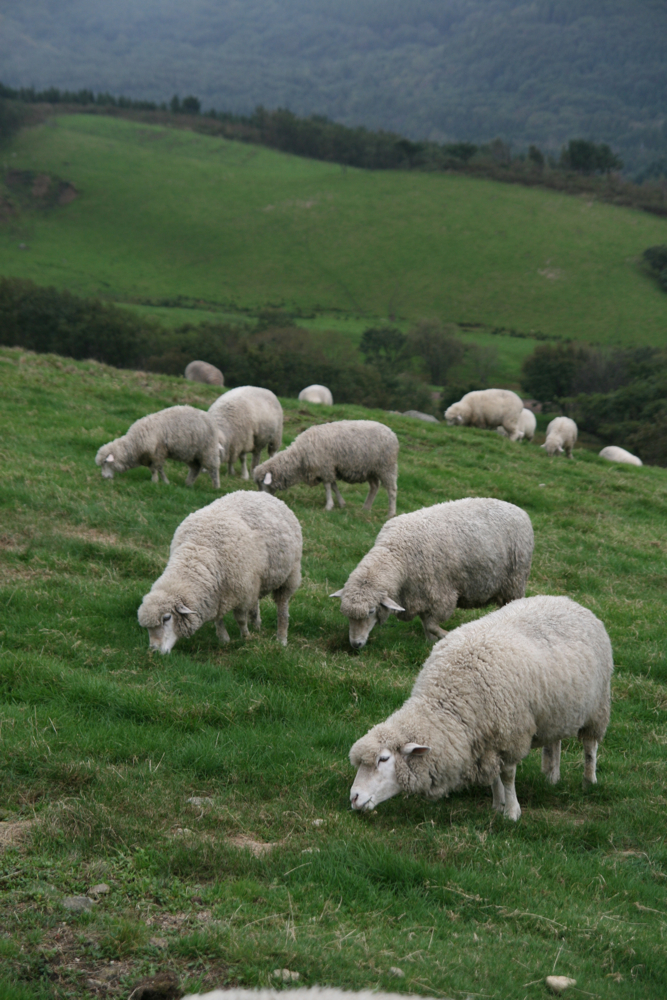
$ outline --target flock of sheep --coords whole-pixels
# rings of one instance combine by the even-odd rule
[[[584,746],[584,788],[596,781],[596,750],[609,722],[612,649],[604,626],[591,612],[566,597],[524,597],[535,543],[528,513],[511,503],[489,498],[465,498],[396,516],[399,441],[390,428],[373,420],[342,420],[310,427],[282,452],[283,410],[271,391],[250,385],[227,391],[205,412],[189,406],[175,406],[137,420],[122,437],[100,448],[96,460],[105,478],[140,465],[148,466],[156,483],[168,457],[189,464],[188,485],[206,468],[218,488],[220,463],[226,461],[230,475],[238,459],[248,480],[247,455],[259,493],[237,490],[190,514],[175,531],[166,568],[138,609],[139,624],[148,630],[150,649],[168,654],[179,639],[193,635],[205,622],[213,621],[221,643],[230,641],[223,617],[232,611],[243,638],[260,625],[259,601],[270,593],[277,605],[277,641],[287,644],[289,601],[301,583],[302,530],[296,515],[272,494],[298,483],[325,486],[327,511],[344,502],[336,482],[370,483],[365,508],[369,510],[381,484],[389,497],[388,519],[372,547],[334,597],[348,620],[350,645],[361,650],[374,626],[394,614],[405,622],[420,616],[427,640],[435,644],[404,706],[354,744],[349,757],[357,772],[350,794],[352,809],[369,810],[401,791],[436,799],[473,783],[492,787],[493,807],[514,821],[521,815],[514,784],[517,763],[534,747],[542,747],[542,769],[550,783],[559,781],[561,739],[578,736]],[[535,418],[514,392],[493,389],[469,393],[445,411],[446,423],[497,429],[515,442],[534,435]],[[544,447],[549,455],[571,454],[578,433],[574,421],[562,416],[550,422]],[[480,608],[494,602],[500,609],[447,633],[441,626],[459,608]],[[298,398],[331,403],[331,393],[323,386],[310,386]],[[626,461],[615,449],[604,449],[611,460]],[[264,447],[270,458],[259,464]],[[217,369],[201,378],[210,382]]]

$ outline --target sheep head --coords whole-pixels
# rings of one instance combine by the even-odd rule
[[[139,624],[149,631],[149,650],[160,652],[164,655],[168,654],[180,638],[191,636],[200,624],[197,616],[182,599],[159,591],[152,591],[144,597],[138,612]]]
[[[370,811],[378,805],[402,791],[417,791],[415,777],[409,763],[429,753],[429,746],[406,739],[383,724],[375,728],[355,743],[350,751],[350,761],[358,769],[350,793],[351,807],[358,811]]]
[[[333,598],[341,598],[341,611],[349,620],[349,637],[350,645],[355,649],[360,649],[364,647],[372,630],[376,623],[383,624],[391,613],[399,613],[406,610],[388,596],[379,596],[367,587],[362,587],[360,592],[346,593],[346,587],[330,595]]]

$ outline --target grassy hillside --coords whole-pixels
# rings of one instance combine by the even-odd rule
[[[581,793],[582,755],[574,742],[565,748],[562,784],[546,787],[534,752],[519,769],[517,789],[524,815],[516,826],[492,814],[490,791],[475,788],[437,803],[395,798],[367,817],[350,813],[348,748],[357,737],[403,702],[428,651],[418,621],[377,627],[362,655],[352,655],[338,604],[328,598],[372,543],[386,511],[383,490],[370,514],[361,510],[364,488],[341,485],[347,509],[325,513],[323,490],[300,487],[283,494],[305,530],[304,582],[292,603],[289,645],[276,646],[274,606],[265,601],[263,631],[242,646],[232,622],[230,647],[221,649],[209,624],[166,658],[150,657],[135,609],[165,564],[171,535],[184,516],[216,497],[207,480],[187,491],[183,465],[169,468],[172,486],[153,486],[144,468],[104,482],[93,462],[96,449],[141,415],[178,402],[207,407],[216,390],[176,380],[0,348],[1,507],[0,568],[1,819],[0,839],[2,998],[126,997],[141,977],[171,969],[184,990],[228,984],[269,985],[274,968],[298,971],[301,985],[323,983],[452,997],[542,1000],[551,970],[575,977],[583,995],[635,1000],[665,994],[665,767],[667,675],[665,618],[667,471],[617,466],[577,449],[574,460],[549,460],[536,444],[515,445],[489,432],[430,425],[376,412],[401,438],[398,512],[468,495],[495,496],[525,507],[536,529],[536,549],[528,593],[570,594],[604,620],[615,648],[612,721],[599,758],[599,785],[589,794]],[[355,407],[315,408],[285,400],[286,440],[316,420],[370,415]],[[87,914],[67,911],[61,902],[103,881],[111,888]],[[451,628],[487,611],[458,611]],[[223,479],[223,491],[243,487],[238,479]]]
[[[663,343],[667,298],[638,265],[643,248],[665,240],[666,222],[648,215],[548,192],[453,176],[358,171],[198,135],[93,116],[64,116],[21,133],[4,157],[11,169],[45,171],[73,182],[81,194],[72,204],[45,212],[30,210],[4,224],[0,234],[0,271],[88,294],[103,294],[123,301],[172,299],[179,295],[254,311],[269,303],[284,303],[308,313],[337,311],[351,316],[416,318],[424,315],[607,343]]]

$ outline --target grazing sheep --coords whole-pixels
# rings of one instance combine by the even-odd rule
[[[328,405],[333,405],[333,397],[331,391],[326,387],[318,384],[314,384],[301,390],[298,396],[299,401]]]
[[[232,610],[243,639],[248,637],[248,615],[256,628],[260,628],[259,600],[271,592],[278,611],[277,637],[282,646],[287,643],[289,601],[301,582],[302,531],[297,518],[283,502],[271,496],[238,490],[187,516],[176,530],[171,545],[168,565],[138,608],[138,623],[149,631],[150,649],[169,653],[178,639],[191,636],[206,622],[214,621],[220,642],[230,641],[223,616]]]
[[[343,420],[336,422],[312,426],[301,433],[289,447],[255,468],[254,477],[259,489],[272,493],[302,483],[313,486],[323,483],[326,491],[326,510],[333,510],[332,488],[341,507],[346,505],[336,485],[339,479],[348,483],[368,482],[371,487],[363,508],[370,510],[381,483],[386,488],[389,499],[389,518],[396,514],[397,479],[398,471],[397,460],[399,445],[396,435],[385,425],[369,420]]]
[[[556,417],[548,424],[545,443],[541,445],[550,457],[565,452],[568,458],[573,458],[572,451],[578,435],[578,429],[575,421],[567,417]]]
[[[457,606],[467,608],[482,607],[493,601],[501,605],[524,596],[532,558],[534,539],[530,518],[522,509],[510,503],[490,498],[466,498],[436,505],[396,517],[382,528],[374,545],[351,574],[343,588],[330,596],[341,598],[341,612],[349,618],[349,640],[353,649],[363,648],[375,623],[384,623],[392,612],[401,620],[410,621],[418,614],[421,618],[427,640],[434,641],[448,634],[439,626],[453,614]]]
[[[596,782],[596,745],[604,737],[610,713],[610,680],[613,669],[612,650],[604,625],[592,613],[567,597],[538,596],[515,601],[501,609],[456,629],[434,647],[404,705],[354,744],[349,758],[358,771],[351,790],[351,808],[367,811],[401,791],[436,799],[472,784],[492,786],[494,808],[516,821],[522,813],[515,792],[516,765],[534,747],[543,747],[542,770],[553,784],[560,778],[560,740],[578,736],[584,747],[584,788]]]
[[[189,467],[186,486],[192,485],[204,467],[208,470],[214,487],[220,488],[219,469],[221,458],[221,447],[218,431],[214,422],[206,412],[193,407],[181,405],[167,408],[139,419],[132,424],[125,435],[103,446],[98,450],[95,461],[100,466],[103,478],[112,479],[115,472],[121,473],[141,465],[150,467],[152,482],[157,483],[160,476],[167,485],[168,480],[163,468],[165,460],[170,459],[187,463]]]
[[[504,428],[510,440],[518,440],[522,437],[517,425],[523,408],[523,402],[517,394],[509,390],[499,389],[489,389],[470,392],[464,395],[461,400],[451,405],[444,413],[447,425],[468,425],[484,429],[495,429],[500,426]]]
[[[241,478],[248,479],[247,454],[252,452],[252,470],[258,464],[263,447],[267,447],[269,456],[279,449],[282,443],[283,415],[281,404],[273,392],[259,387],[245,386],[232,389],[217,399],[209,408],[209,413],[214,419],[219,430],[224,452],[223,461],[227,460],[228,474],[233,475],[234,462],[240,457],[242,464]]]
[[[437,418],[430,414],[415,410],[407,410],[409,411],[404,411],[402,415],[421,420],[427,422],[434,423],[438,424],[439,422]]]
[[[517,429],[521,434],[521,440],[525,440],[532,441],[536,430],[536,418],[534,414],[531,410],[524,408],[521,413],[519,420]],[[496,428],[498,434],[505,437],[508,437],[507,431],[501,426]]]
[[[186,366],[184,374],[186,379],[206,384],[218,386],[224,386],[224,377],[222,372],[216,367],[206,362],[197,360],[191,362]]]
[[[628,464],[636,466],[643,466],[641,459],[622,448],[615,446],[606,446],[600,451],[599,456],[613,462]]]

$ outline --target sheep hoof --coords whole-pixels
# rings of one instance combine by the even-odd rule
[[[517,804],[513,806],[505,806],[504,809],[503,814],[506,818],[515,822],[518,821],[521,816],[521,811],[520,807],[517,802]]]
[[[582,790],[586,791],[590,790],[593,786],[597,784],[597,779],[595,776],[592,778],[584,777],[582,780]]]

